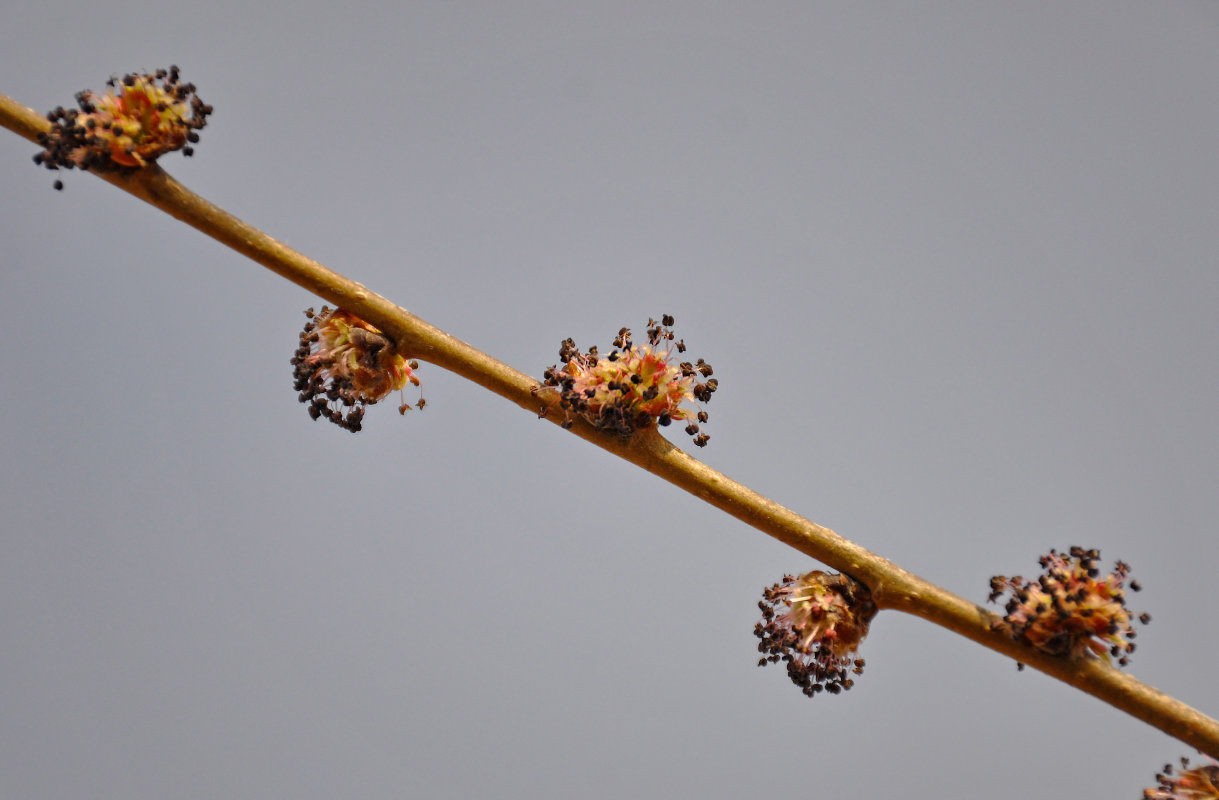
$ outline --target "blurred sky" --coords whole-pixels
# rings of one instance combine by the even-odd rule
[[[983,602],[991,574],[1035,574],[1038,554],[1079,543],[1130,562],[1144,589],[1131,606],[1152,612],[1131,671],[1212,715],[1219,713],[1213,626],[1219,463],[1219,318],[1219,4],[1208,2],[927,3],[312,3],[70,3],[6,0],[0,15],[0,91],[43,111],[125,72],[177,64],[216,110],[193,159],[164,158],[164,168],[208,199],[510,364],[539,376],[565,337],[606,347],[617,330],[665,313],[721,380],[699,459],[956,593]],[[658,480],[470,384],[424,364],[425,412],[372,408],[359,436],[310,420],[292,392],[289,362],[305,308],[320,300],[86,173],[53,175],[31,165],[34,144],[0,135],[0,368],[5,410],[0,421],[0,795],[9,798],[236,798],[1133,797],[1185,746],[1083,694],[913,617],[882,613],[862,651],[869,666],[849,694],[806,700],[777,667],[757,669],[752,628],[762,587],[816,563]]]

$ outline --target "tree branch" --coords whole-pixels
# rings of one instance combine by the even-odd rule
[[[1214,757],[1219,758],[1219,722],[1099,660],[1073,660],[1048,655],[993,628],[997,615],[926,581],[717,472],[668,442],[652,427],[625,438],[596,428],[577,418],[572,433],[651,472],[805,554],[866,584],[879,608],[888,608],[919,616],[1079,688]],[[564,418],[555,408],[556,399],[538,395],[539,381],[447,334],[376,293],[284,245],[185,188],[155,164],[138,171],[98,175],[315,294],[377,326],[395,341],[401,354],[443,367],[557,424]],[[0,94],[0,124],[33,141],[51,127],[45,117]]]

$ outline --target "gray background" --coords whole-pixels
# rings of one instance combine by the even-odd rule
[[[1215,604],[1219,254],[1219,3],[401,3],[57,3],[5,0],[0,90],[43,111],[120,73],[177,63],[217,110],[194,159],[166,158],[165,168],[209,199],[510,364],[540,376],[566,335],[587,346],[663,312],[721,379],[700,459],[943,586],[981,602],[991,574],[1035,573],[1038,553],[1081,543],[1130,562],[1145,588],[1132,605],[1153,614],[1131,668],[1137,676],[1215,714]],[[421,369],[429,408],[406,417],[374,408],[358,437],[309,419],[291,391],[289,359],[310,295],[92,176],[70,173],[62,195],[30,161],[31,143],[0,136],[0,371],[4,396],[0,436],[0,794],[7,798],[652,797],[1134,797],[1184,746],[1085,695],[912,617],[883,613],[863,649],[869,668],[848,695],[805,700],[777,668],[757,669],[751,631],[762,586],[817,564],[629,465],[434,367]]]

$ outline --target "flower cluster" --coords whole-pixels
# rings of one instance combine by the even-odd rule
[[[291,361],[294,368],[295,389],[300,393],[298,399],[307,406],[313,420],[323,418],[354,433],[361,429],[366,406],[374,404],[395,390],[401,391],[408,382],[417,386],[421,383],[412,371],[419,366],[397,353],[393,342],[378,329],[347,311],[323,306],[319,314],[311,308],[304,312],[308,320],[299,338],[299,346]],[[398,411],[403,414],[411,407],[403,401]],[[421,397],[415,405],[422,410],[426,401]]]
[[[1145,789],[1143,795],[1144,800],[1219,800],[1219,764],[1199,766],[1191,769],[1187,758],[1181,758],[1180,772],[1176,773],[1172,764],[1166,764],[1161,773],[1156,775],[1158,786],[1154,789]]]
[[[1116,658],[1119,665],[1125,666],[1136,645],[1131,641],[1136,635],[1125,602],[1125,590],[1129,566],[1119,560],[1113,573],[1102,576],[1097,566],[1100,557],[1099,550],[1071,547],[1068,557],[1052,549],[1038,560],[1045,573],[1035,580],[1026,581],[1021,577],[994,576],[991,580],[990,602],[995,602],[1008,591],[1012,595],[1005,606],[1006,616],[994,626],[1008,633],[1014,640],[1024,640],[1046,653],[1074,658],[1097,657],[1105,659]],[[1129,581],[1129,589],[1137,591],[1141,588],[1136,581]],[[1142,614],[1138,619],[1144,624],[1150,621],[1150,615]]]
[[[57,108],[46,114],[53,127],[38,140],[45,149],[34,156],[34,161],[51,169],[70,168],[108,172],[140,168],[155,160],[163,153],[180,149],[188,156],[194,152],[188,144],[198,142],[199,135],[213,109],[198,98],[193,84],[180,82],[178,68],[174,66],[167,70],[161,69],[152,74],[136,73],[125,75],[121,81],[112,78],[107,82],[108,90],[103,96],[84,90],[75,96],[80,109]],[[62,181],[56,181],[55,188],[62,189]]]
[[[754,634],[759,638],[758,651],[763,654],[758,666],[784,661],[790,679],[809,697],[824,690],[836,694],[853,686],[851,675],[862,674],[864,659],[854,657],[878,609],[865,585],[845,575],[813,571],[797,578],[790,575],[764,591],[759,606],[763,619],[755,625]]]
[[[625,435],[652,425],[668,426],[675,420],[686,421],[685,431],[699,447],[705,446],[710,438],[699,426],[708,420],[707,411],[686,406],[689,401],[708,402],[718,386],[711,366],[701,359],[673,364],[673,351],[685,353],[684,341],[674,341],[672,316],[664,315],[660,322],[648,319],[646,346],[635,345],[629,328],[621,328],[608,356],[600,357],[595,346],[582,353],[570,337],[561,344],[559,355],[562,366],[555,365],[545,370],[543,386],[557,390],[560,396],[559,405],[566,415],[563,427],[571,427],[575,416],[581,416],[596,427]]]

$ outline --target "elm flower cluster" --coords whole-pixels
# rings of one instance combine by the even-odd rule
[[[766,589],[759,604],[763,619],[755,625],[754,634],[759,638],[758,651],[763,654],[758,666],[785,661],[789,678],[809,697],[824,690],[834,695],[851,688],[854,682],[850,675],[862,674],[865,660],[854,657],[878,609],[865,585],[846,575],[813,571],[798,577],[786,575],[781,582]]]
[[[180,149],[188,156],[194,152],[190,145],[199,141],[199,135],[213,109],[198,98],[194,84],[180,82],[178,66],[150,74],[134,73],[107,82],[108,90],[103,96],[87,90],[76,94],[79,109],[56,108],[46,115],[53,128],[39,137],[39,142],[45,149],[34,156],[34,162],[53,170],[77,168],[102,172],[112,172],[143,167],[167,152]],[[55,188],[62,189],[62,181],[55,181]]]
[[[1190,769],[1188,758],[1181,758],[1179,772],[1170,764],[1166,764],[1161,773],[1156,775],[1158,786],[1153,789],[1145,789],[1143,795],[1144,800],[1219,800],[1219,764],[1204,765]]]
[[[701,358],[694,362],[684,361],[674,364],[674,351],[684,354],[686,347],[683,340],[674,342],[673,317],[665,314],[660,321],[648,319],[647,345],[636,345],[628,328],[621,328],[609,354],[601,358],[595,345],[584,354],[569,337],[561,344],[559,355],[562,366],[555,365],[545,370],[543,386],[560,393],[559,408],[565,412],[564,427],[571,427],[576,416],[582,417],[599,429],[609,430],[625,436],[652,425],[668,426],[674,421],[686,421],[685,431],[699,448],[705,446],[711,438],[699,428],[708,418],[707,411],[685,405],[696,400],[706,404],[718,387],[712,367]]]
[[[1132,617],[1126,606],[1125,588],[1130,566],[1118,560],[1113,573],[1102,576],[1097,565],[1101,556],[1098,550],[1071,546],[1068,557],[1052,549],[1038,560],[1045,573],[1035,580],[1026,581],[1021,577],[994,576],[991,580],[990,602],[995,602],[1006,593],[1012,594],[1005,606],[1006,616],[994,627],[1008,633],[1013,639],[1026,641],[1046,653],[1075,659],[1098,657],[1108,662],[1112,656],[1122,667],[1128,663],[1128,657],[1135,649]],[[1137,581],[1129,581],[1129,588],[1135,592],[1141,588]],[[1148,613],[1137,617],[1144,625],[1150,621]]]
[[[412,371],[419,366],[397,353],[393,342],[377,328],[348,312],[323,306],[319,314],[311,308],[304,312],[308,320],[299,338],[299,346],[291,361],[299,401],[307,405],[310,416],[315,420],[323,418],[354,433],[361,429],[366,406],[374,404],[396,390],[401,392],[408,382],[416,386],[421,383]],[[398,411],[403,414],[411,407],[403,401]],[[426,401],[421,397],[415,405],[422,410]]]

